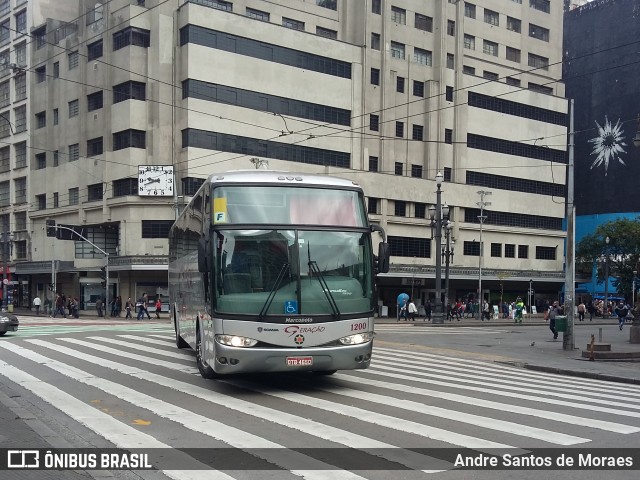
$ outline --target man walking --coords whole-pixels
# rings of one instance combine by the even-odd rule
[[[615,311],[616,315],[618,316],[619,326],[619,330],[622,330],[629,310],[626,304],[625,305],[623,301],[620,301],[618,305],[616,306]]]
[[[582,302],[581,301],[577,308],[578,315],[579,319],[579,321],[584,321],[585,314],[586,312],[586,307],[584,303]]]
[[[35,308],[36,314],[38,317],[40,314],[41,299],[40,298],[37,294],[33,300],[33,304]]]
[[[556,318],[559,313],[559,309],[558,302],[556,301],[555,300],[552,306],[549,311],[549,327],[554,336],[553,337],[554,341],[558,337],[558,333],[555,327],[556,325]]]

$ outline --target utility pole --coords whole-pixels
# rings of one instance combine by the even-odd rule
[[[480,208],[480,214],[478,217],[480,223],[479,240],[479,278],[478,301],[478,310],[480,314],[480,318],[482,318],[484,298],[482,292],[482,278],[483,256],[483,247],[482,238],[483,224],[487,217],[484,213],[484,207],[491,206],[491,202],[484,201],[485,196],[489,196],[493,192],[481,190],[476,193],[480,196],[480,201],[476,203]]]
[[[563,335],[563,350],[573,350],[575,346],[574,333],[574,314],[575,292],[575,256],[574,252],[575,244],[575,226],[574,189],[574,128],[573,124],[574,120],[574,100],[570,98],[569,105],[570,112],[569,121],[569,144],[567,178],[567,229],[565,273],[565,314],[567,317],[567,328]],[[605,283],[609,280],[605,278]]]

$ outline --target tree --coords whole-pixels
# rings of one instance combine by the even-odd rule
[[[576,268],[586,269],[593,266],[598,259],[602,260],[608,256],[609,266],[609,275],[615,278],[611,281],[620,294],[630,299],[631,295],[633,278],[633,271],[638,269],[640,262],[640,217],[633,219],[624,218],[602,224],[592,233],[584,237],[576,246]],[[601,260],[598,270],[598,280],[604,280],[603,262]],[[609,237],[610,241],[607,246],[605,237]]]

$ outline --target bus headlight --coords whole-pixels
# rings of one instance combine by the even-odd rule
[[[258,342],[257,340],[246,337],[241,336],[229,335],[215,335],[215,340],[220,343],[224,345],[235,347],[251,347],[255,346]]]
[[[357,334],[351,335],[339,339],[339,342],[344,345],[355,345],[365,343],[371,341],[373,338],[373,332],[365,332]]]

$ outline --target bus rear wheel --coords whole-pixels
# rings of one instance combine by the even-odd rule
[[[198,369],[202,377],[208,379],[214,379],[218,377],[212,367],[204,362],[202,355],[202,341],[200,332],[200,328],[197,328],[196,333],[196,358]]]

